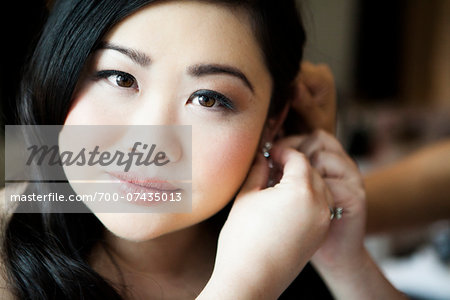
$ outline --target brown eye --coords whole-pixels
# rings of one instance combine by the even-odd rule
[[[120,74],[117,74],[115,80],[117,85],[121,87],[128,88],[132,87],[134,85],[135,81],[132,77]]]
[[[235,107],[232,101],[222,94],[213,90],[201,89],[193,93],[189,98],[189,102],[195,105],[200,106],[206,108],[210,111],[225,111],[223,110],[235,111]]]
[[[205,95],[201,95],[199,96],[198,97],[198,101],[200,105],[207,107],[212,107],[216,102],[217,101],[213,98],[209,97]]]
[[[101,70],[103,71],[99,71],[94,75],[94,79],[99,80],[100,80],[106,79],[112,86],[128,89],[134,89],[139,90],[138,82],[137,81],[134,76],[128,73],[116,70]]]

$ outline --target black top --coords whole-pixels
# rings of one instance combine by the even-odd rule
[[[279,299],[284,300],[323,300],[334,299],[320,276],[310,264],[307,264],[303,270],[291,284],[282,294]]]

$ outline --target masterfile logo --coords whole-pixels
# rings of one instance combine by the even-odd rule
[[[58,212],[86,212],[86,207],[93,212],[187,212],[191,211],[192,183],[192,139],[191,126],[162,126],[146,125],[130,126],[108,125],[29,126],[25,125],[9,126],[5,128],[6,141],[5,162],[6,193],[9,186],[19,183],[25,183],[34,188],[21,195],[10,193],[9,204],[19,204],[22,212],[36,212],[51,208],[58,207]]]

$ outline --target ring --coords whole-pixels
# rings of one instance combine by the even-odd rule
[[[330,220],[336,219],[338,220],[342,218],[343,210],[343,208],[342,207],[338,207],[336,208],[330,208]]]

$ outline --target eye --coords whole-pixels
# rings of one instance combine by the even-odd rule
[[[125,72],[114,70],[103,70],[105,71],[100,71],[94,76],[98,79],[106,79],[112,84],[119,87],[129,89],[131,88],[138,89],[138,87],[136,79],[130,74]]]
[[[207,107],[212,107],[216,102],[217,101],[213,98],[205,95],[200,95],[196,97],[198,97],[198,101],[200,105]]]
[[[118,74],[119,75],[114,75],[116,84],[121,87],[129,88],[131,87],[135,84],[135,80],[130,76],[129,76]]]
[[[222,94],[211,90],[203,90],[199,90],[195,92],[189,97],[189,101],[194,104],[198,104],[201,106],[208,108],[220,110],[221,109],[227,109],[233,111],[236,109],[232,101]]]

